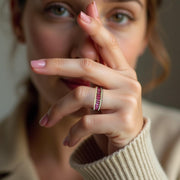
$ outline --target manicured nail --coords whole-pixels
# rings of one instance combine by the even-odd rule
[[[81,11],[80,13],[80,17],[84,22],[89,24],[90,22],[91,24],[91,18],[85,14],[85,13]]]
[[[64,146],[69,146],[70,138],[69,134],[64,140],[63,143]]]
[[[46,61],[44,60],[32,60],[31,62],[31,66],[34,68],[44,68],[46,65]]]
[[[41,126],[45,126],[47,123],[49,119],[48,120],[48,115],[47,114],[43,116],[39,122],[39,123]]]
[[[96,16],[98,19],[99,15],[98,10],[97,11],[97,6],[95,1],[92,2],[93,5],[95,18]]]

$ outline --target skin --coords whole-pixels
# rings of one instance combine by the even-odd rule
[[[35,120],[36,124],[28,129],[29,145],[31,154],[42,180],[48,178],[44,167],[54,167],[52,170],[60,173],[62,179],[63,174],[67,176],[70,168],[68,162],[69,157],[78,143],[93,134],[96,141],[99,146],[106,155],[110,154],[124,147],[136,137],[142,129],[144,123],[141,104],[141,88],[134,70],[139,56],[143,53],[147,43],[146,32],[146,0],[121,2],[115,2],[100,0],[96,0],[96,4],[89,1],[83,1],[66,0],[69,4],[56,1],[56,4],[65,6],[70,13],[66,13],[61,16],[54,13],[54,11],[45,11],[44,9],[55,2],[51,0],[28,0],[22,16],[20,25],[16,23],[15,18],[18,11],[16,5],[12,3],[12,16],[15,33],[21,43],[26,43],[28,60],[30,67],[30,76],[39,93],[39,111]],[[100,113],[95,113],[91,111],[94,102],[95,88],[93,88],[98,85],[103,87],[103,101]],[[61,79],[65,77],[69,79],[76,78],[90,82],[92,86],[80,86],[74,89],[70,89],[65,85]],[[112,18],[117,11],[118,7],[118,12],[126,14],[123,19],[119,22]],[[41,126],[37,125],[39,120]],[[76,173],[71,169],[73,175]],[[78,175],[76,179],[81,179]],[[61,174],[59,167],[61,167]],[[85,14],[81,13],[82,10]]]

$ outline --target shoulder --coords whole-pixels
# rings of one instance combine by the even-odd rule
[[[168,146],[169,146],[169,148],[173,146],[173,143],[175,143],[179,141],[180,139],[180,111],[177,109],[169,107],[166,107],[161,105],[146,101],[143,101],[143,112],[145,117],[149,117],[150,118],[152,123],[151,126],[151,133],[152,139],[154,146],[155,150],[160,153]]]
[[[151,137],[155,152],[161,164],[170,178],[171,179],[177,179],[174,177],[179,177],[180,169],[180,158],[179,154],[180,150],[180,110],[171,107],[167,107],[153,103],[147,101],[143,101],[143,109],[144,115],[145,117],[149,117],[151,120]]]
[[[150,118],[152,123],[151,126],[151,132],[152,142],[156,153],[160,160],[161,159],[165,158],[162,156],[172,155],[172,153],[174,157],[174,151],[177,151],[177,148],[180,152],[180,110],[171,107],[167,107],[154,103],[146,101],[143,100],[143,112],[145,117],[149,117]],[[179,159],[176,156],[176,160]]]
[[[155,117],[159,116],[166,117],[174,117],[176,119],[178,118],[180,121],[180,109],[175,109],[177,108],[170,107],[155,103],[148,101],[144,99],[143,98],[142,104],[144,113],[146,114],[144,115],[151,115],[152,117],[156,116]]]
[[[0,120],[0,145],[1,143],[0,150],[0,179],[5,179],[9,180],[11,179],[15,180],[24,179],[29,180],[31,179],[36,180],[38,179],[37,174],[34,168],[34,166],[29,155],[28,147],[27,144],[26,129],[25,118],[23,112],[21,114],[21,110],[18,106],[7,118]]]
[[[180,130],[180,110],[170,107],[168,107],[154,103],[143,100],[143,113],[145,117],[149,117],[150,118],[152,122],[152,126],[154,125],[158,126],[158,124],[159,124],[164,127],[168,127],[168,129],[176,130]]]
[[[166,107],[158,104],[146,101],[143,100],[143,113],[145,117],[149,117],[150,118],[152,122],[152,126],[151,131],[152,137],[156,135],[162,136],[167,138],[175,138],[175,136],[180,136],[180,110],[170,107]],[[166,137],[167,136],[168,134],[168,137]]]

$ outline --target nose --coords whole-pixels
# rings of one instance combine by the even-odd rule
[[[74,44],[71,51],[71,58],[87,58],[91,59],[95,61],[98,61],[99,57],[98,53],[95,47],[95,44],[94,43],[88,35],[82,33],[82,35],[81,36],[77,36],[79,37],[75,43]]]

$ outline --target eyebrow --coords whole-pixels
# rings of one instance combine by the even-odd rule
[[[104,1],[117,2],[127,2],[132,1],[136,2],[142,7],[143,7],[143,3],[139,0],[106,0]]]

